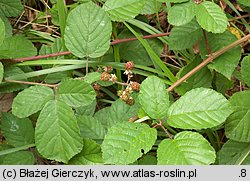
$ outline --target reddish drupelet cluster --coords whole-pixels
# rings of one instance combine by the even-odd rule
[[[134,62],[130,61],[125,64],[125,70],[124,75],[125,73],[128,77],[128,79],[127,83],[123,83],[117,82],[117,78],[115,74],[109,74],[112,72],[113,68],[109,66],[107,66],[103,68],[104,72],[101,75],[101,80],[104,81],[111,81],[118,84],[124,85],[128,86],[126,88],[118,91],[117,93],[120,98],[129,105],[133,105],[134,104],[134,100],[131,95],[132,92],[135,91],[139,92],[140,90],[140,85],[139,83],[130,81],[130,80],[133,76],[133,72],[132,72],[135,66]]]

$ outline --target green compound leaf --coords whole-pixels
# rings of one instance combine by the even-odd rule
[[[40,86],[36,85],[38,86],[33,86],[26,89],[19,93],[18,94],[15,98],[12,105],[12,113],[16,116],[20,118],[24,118],[29,116],[41,110],[48,101],[53,99],[54,95],[53,90],[50,88],[44,86]]]
[[[34,128],[32,123],[28,118],[24,118],[20,119],[9,113],[2,113],[2,118],[1,129],[6,140],[7,140],[8,144],[14,146],[14,147],[18,147],[34,143]]]
[[[1,62],[0,63],[0,84],[2,82],[4,73],[4,68]]]
[[[95,99],[91,104],[88,105],[75,108],[74,107],[75,111],[75,114],[79,116],[83,115],[88,116],[92,116],[94,115],[97,103]]]
[[[5,39],[5,24],[3,20],[2,20],[0,16],[0,46],[2,44],[4,39]]]
[[[87,74],[84,76],[84,81],[90,84],[91,84],[102,79],[100,79],[101,77],[101,73],[99,72],[91,72]]]
[[[164,119],[167,117],[167,113],[169,105],[169,96],[164,83],[163,84],[162,80],[155,76],[149,76],[148,78],[143,81],[140,87],[140,89],[139,100],[141,105],[144,110],[151,118],[156,119]]]
[[[185,49],[190,48],[194,45],[201,39],[202,35],[202,30],[200,26],[194,18],[192,21],[187,24],[181,26],[177,26],[173,27],[170,33],[169,40],[169,48],[172,50],[181,50]]]
[[[86,82],[82,80],[78,80],[68,79],[62,82],[61,82],[58,88],[58,100],[60,100],[72,107],[77,107],[90,105],[95,99],[96,95],[94,90],[92,86]]]
[[[103,162],[101,148],[101,146],[94,141],[89,139],[84,139],[84,145],[82,151],[71,159],[68,164],[71,165],[93,165],[102,164]]]
[[[34,46],[31,41],[26,38],[22,36],[12,36],[14,37],[9,37],[5,39],[0,47],[0,58],[3,59],[12,59],[26,57],[34,56],[37,54],[37,50]]]
[[[228,51],[214,60],[213,62],[208,65],[210,69],[216,70],[218,72],[222,74],[229,79],[230,79],[233,72],[238,64],[241,57],[241,48],[242,47],[238,46]],[[221,34],[216,34],[208,33],[207,36],[208,42],[211,52],[215,52],[237,40],[236,36],[231,33],[227,31]],[[203,59],[206,59],[208,54],[205,40],[203,39],[200,44],[199,48]]]
[[[120,99],[119,99],[113,103],[111,107],[107,107],[97,112],[94,116],[97,120],[101,122],[105,129],[107,129],[111,127],[116,124],[124,122],[128,122],[131,117],[137,116],[140,106],[137,100],[135,100],[135,104],[131,106],[128,105]]]
[[[130,123],[121,123],[114,126],[110,128],[102,144],[103,159],[106,164],[128,164],[132,163],[142,156],[143,153],[147,153],[152,147],[157,137],[157,131],[145,124],[137,123]]]
[[[80,135],[80,131],[73,111],[68,105],[63,102],[52,100],[47,103],[41,112],[38,118],[37,125],[35,131],[35,140],[37,149],[40,154],[44,157],[48,159],[54,160],[66,163],[74,156],[81,151],[83,145],[81,136]]]
[[[241,71],[242,77],[245,83],[250,87],[250,70],[249,72],[250,68],[250,56],[246,56],[248,57],[244,57],[243,61],[242,59],[241,67]]]
[[[226,136],[231,139],[235,141],[244,142],[250,142],[250,100],[250,91],[248,90],[249,91],[238,92],[233,95],[230,99],[230,102],[235,110],[228,118],[225,125]]]
[[[209,143],[203,136],[198,133],[186,131],[178,133],[179,134],[175,135],[174,140],[168,139],[163,140],[159,145],[158,148],[157,153],[158,165],[208,165],[214,163],[216,158],[215,151],[213,148]]]
[[[106,12],[108,12],[110,16],[113,21],[125,21],[131,19],[132,19],[139,14],[142,10],[144,6],[145,2],[144,0],[118,0],[120,1],[114,0],[107,0],[104,5],[103,8]]]
[[[81,135],[83,138],[98,139],[103,139],[106,133],[106,131],[103,126],[100,122],[100,121],[95,118],[91,116],[87,116],[83,115],[82,116],[78,116],[77,119],[80,130]]]
[[[23,5],[22,5],[20,0],[0,0],[0,16],[11,17],[15,17],[19,15],[20,15],[20,14],[23,10]]]
[[[0,165],[34,165],[36,161],[36,160],[32,152],[28,151],[20,151],[12,153],[5,155],[2,159],[0,163]]]
[[[232,112],[231,106],[226,98],[221,94],[211,89],[203,88],[197,88],[188,92],[178,100],[170,106],[168,114],[169,116],[167,123],[171,126],[176,128],[189,129],[201,129],[212,128],[219,125],[223,123],[226,119]]]
[[[229,140],[224,144],[222,148],[218,153],[218,160],[220,165],[249,165],[250,163],[250,142],[238,142],[231,140]]]
[[[65,35],[65,42],[66,46],[74,55],[82,58],[85,57],[89,57],[94,58],[99,57],[103,55],[107,52],[110,47],[110,37],[112,30],[111,20],[104,10],[93,3],[89,2],[78,6],[68,14],[67,23]]]
[[[187,1],[189,2],[178,4],[176,4],[169,9],[168,14],[168,22],[173,25],[178,26],[184,25],[188,23],[194,18],[195,14],[196,6],[194,2],[192,1]]]
[[[209,32],[216,33],[222,33],[227,29],[227,25],[228,21],[226,15],[220,7],[216,4],[212,2],[206,1],[198,5],[197,5],[195,13],[196,13],[196,17],[198,22],[201,26],[204,29]]]

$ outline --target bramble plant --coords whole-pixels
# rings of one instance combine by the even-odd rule
[[[250,164],[250,87],[249,24],[250,1],[244,0],[231,1],[207,0],[67,0],[24,1],[20,0],[0,0],[0,108],[1,112],[0,131],[0,164],[80,164],[85,165],[108,164],[122,165],[127,164],[146,165],[190,165],[229,164],[233,165]]]

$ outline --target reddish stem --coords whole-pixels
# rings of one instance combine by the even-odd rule
[[[31,57],[19,58],[11,60],[13,62],[22,62],[26,61],[42,59],[47,58],[60,56],[67,55],[71,54],[71,52],[60,52],[56,53],[44,55],[34,56]],[[111,45],[115,45],[116,44],[128,42],[137,40],[137,38],[126,38],[128,39],[113,40],[115,41],[111,42]],[[147,39],[159,37],[167,36],[171,33],[168,32],[166,33],[157,34],[142,36],[142,38]]]
[[[178,80],[167,89],[169,92],[174,90],[177,87],[183,82],[189,78],[205,66],[209,63],[213,61],[216,58],[233,48],[250,39],[250,34],[247,35],[240,39],[221,49],[216,52],[211,54],[210,57],[209,57],[203,61],[203,62],[198,65],[193,69]]]
[[[209,46],[207,35],[204,29],[203,32],[203,33],[206,45],[207,52],[210,56],[212,54],[211,50]]]
[[[132,38],[122,39],[118,40],[120,39],[114,40],[112,43],[111,41],[111,45],[115,45],[116,44],[128,42],[138,40],[136,37]],[[149,39],[159,37],[167,36],[171,33],[168,32],[167,33],[157,34],[150,35],[142,36],[143,39]]]
[[[36,85],[45,86],[53,88],[57,87],[59,84],[53,84],[55,85],[49,84],[40,83],[34,82],[20,81],[14,80],[6,80],[3,82],[16,83],[21,84],[32,85]]]

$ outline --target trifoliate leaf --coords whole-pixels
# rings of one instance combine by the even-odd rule
[[[93,116],[95,112],[97,102],[96,101],[95,99],[91,104],[85,106],[77,107],[74,108],[76,113],[76,115],[80,116],[82,115],[89,116]]]
[[[120,99],[119,99],[113,103],[111,107],[107,107],[103,109],[102,109],[95,114],[94,117],[101,122],[105,129],[107,129],[119,123],[128,122],[131,117],[137,116],[140,106],[137,99],[135,100],[135,104],[131,106],[129,105],[128,105]]]

